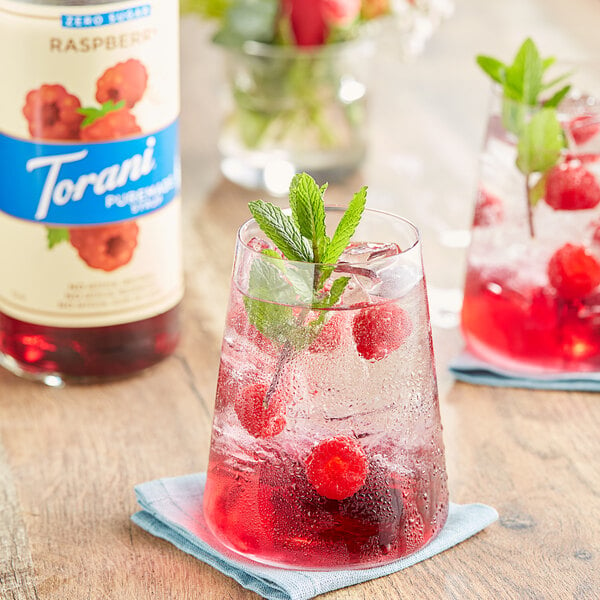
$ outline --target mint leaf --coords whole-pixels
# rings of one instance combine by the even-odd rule
[[[534,115],[523,130],[518,142],[517,151],[517,166],[521,172],[527,175],[534,172],[544,172],[558,162],[561,151],[565,146],[565,137],[555,109],[543,109]]]
[[[302,235],[292,218],[284,213],[280,208],[270,203],[267,203],[262,200],[257,200],[249,203],[249,208],[253,216],[262,230],[275,244],[284,255],[290,260],[304,262],[313,262],[313,257],[312,250],[308,242]]]
[[[529,190],[529,202],[532,207],[536,206],[537,204],[545,195],[546,190],[547,172],[542,175],[542,176],[533,187]]]
[[[567,85],[562,88],[555,93],[552,97],[544,102],[544,107],[549,108],[556,108],[567,94],[570,90],[571,86]]]
[[[55,228],[47,227],[47,236],[48,248],[51,249],[55,247],[58,244],[64,241],[69,241],[70,237],[69,234],[69,230],[66,228]]]
[[[502,85],[506,82],[506,65],[502,62],[492,57],[481,55],[477,55],[476,60],[477,64],[481,67],[484,72],[490,76],[493,80]]]
[[[244,296],[244,302],[249,320],[258,330],[270,339],[277,343],[282,344],[287,341],[289,334],[289,327],[293,323],[294,315],[290,305],[294,303],[296,299],[294,288],[283,279],[277,266],[266,259],[259,258],[253,261],[250,270],[248,285],[248,296]],[[277,260],[281,260],[278,256]]]
[[[322,262],[328,264],[335,264],[338,260],[350,241],[361,219],[366,203],[367,187],[363,186],[360,191],[355,194],[348,207],[341,219],[323,257]]]
[[[323,299],[319,304],[319,308],[328,308],[334,306],[340,299],[344,291],[350,280],[351,277],[345,276],[335,279],[329,292]]]
[[[319,188],[314,180],[304,172],[294,176],[290,185],[289,200],[293,218],[303,236],[312,242],[313,262],[320,263],[324,254],[329,241],[326,235],[325,218],[325,210],[323,196],[327,186]]]
[[[109,113],[121,109],[125,106],[125,100],[122,100],[116,103],[113,100],[109,100],[102,104],[100,108],[91,107],[81,108],[77,110],[78,113],[84,115],[85,118],[81,124],[81,128],[87,126]]]
[[[510,92],[509,97],[530,105],[534,105],[542,88],[542,78],[544,70],[544,64],[534,43],[530,38],[527,38],[519,49],[512,65],[507,69],[506,76],[506,85]]]

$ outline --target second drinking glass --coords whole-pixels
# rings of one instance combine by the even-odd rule
[[[600,366],[600,79],[594,65],[565,65],[553,75],[545,73],[553,60],[542,60],[530,39],[521,48],[513,64],[497,70],[498,61],[481,56],[481,64],[499,81],[506,74],[504,85],[495,85],[482,158],[477,202],[468,259],[461,327],[470,351],[489,363],[518,372],[598,371]]]

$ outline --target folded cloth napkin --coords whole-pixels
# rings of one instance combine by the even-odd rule
[[[138,502],[143,509],[131,517],[135,523],[152,534],[169,541],[177,547],[214,567],[234,579],[244,587],[269,600],[306,600],[323,593],[359,583],[401,570],[447,549],[475,534],[496,520],[498,515],[494,508],[481,504],[458,505],[451,503],[447,522],[437,537],[425,547],[411,556],[381,567],[359,570],[315,571],[296,571],[265,566],[238,556],[219,543],[210,532],[204,520],[202,510],[202,499],[206,475],[200,473],[185,476],[155,480],[138,485],[135,489]]]
[[[450,362],[449,369],[456,379],[470,383],[492,386],[512,387],[534,389],[584,391],[600,391],[600,372],[575,372],[526,374],[514,372],[494,366],[481,360],[465,350]]]

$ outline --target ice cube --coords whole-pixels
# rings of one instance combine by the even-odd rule
[[[396,299],[406,295],[420,281],[421,277],[420,271],[415,265],[405,264],[399,265],[392,265],[383,269],[378,272],[381,282],[371,288],[371,294],[386,298]]]
[[[397,244],[393,243],[356,242],[351,244],[344,250],[339,262],[355,264],[370,262],[399,254],[401,250]]]
[[[411,290],[420,278],[420,272],[416,265],[406,264],[399,261],[398,256],[402,250],[396,243],[353,243],[344,252],[336,269],[336,276],[351,275],[351,280],[348,289],[348,293],[344,295],[345,302],[354,303],[368,301],[374,296],[389,298],[399,298]]]

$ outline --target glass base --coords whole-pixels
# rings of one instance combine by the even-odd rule
[[[575,359],[569,360],[552,356],[528,360],[524,358],[512,358],[482,342],[467,332],[462,331],[466,342],[466,348],[476,357],[492,366],[525,376],[546,375],[555,375],[567,373],[575,373],[598,372],[597,359],[593,362],[582,359],[580,360]]]
[[[284,570],[321,571],[358,570],[382,567],[399,560],[411,556],[432,542],[439,534],[446,522],[448,510],[446,510],[439,527],[432,535],[421,544],[402,554],[392,553],[387,556],[379,556],[372,559],[367,558],[350,562],[345,562],[341,559],[336,559],[334,555],[324,555],[323,560],[311,561],[303,556],[302,552],[296,551],[295,553],[289,551],[285,553],[288,557],[294,555],[294,560],[288,561],[284,558],[278,559],[263,556],[259,553],[243,552],[230,543],[226,537],[205,517],[207,526],[218,542],[241,559],[250,560],[263,565]]]
[[[309,160],[298,157],[292,157],[285,153],[254,151],[247,151],[234,154],[222,152],[221,171],[228,180],[245,188],[264,190],[274,196],[286,196],[289,190],[289,185],[295,173],[306,172],[312,176],[319,184],[340,182],[352,175],[363,162],[365,155],[364,147],[335,153],[314,151]]]

